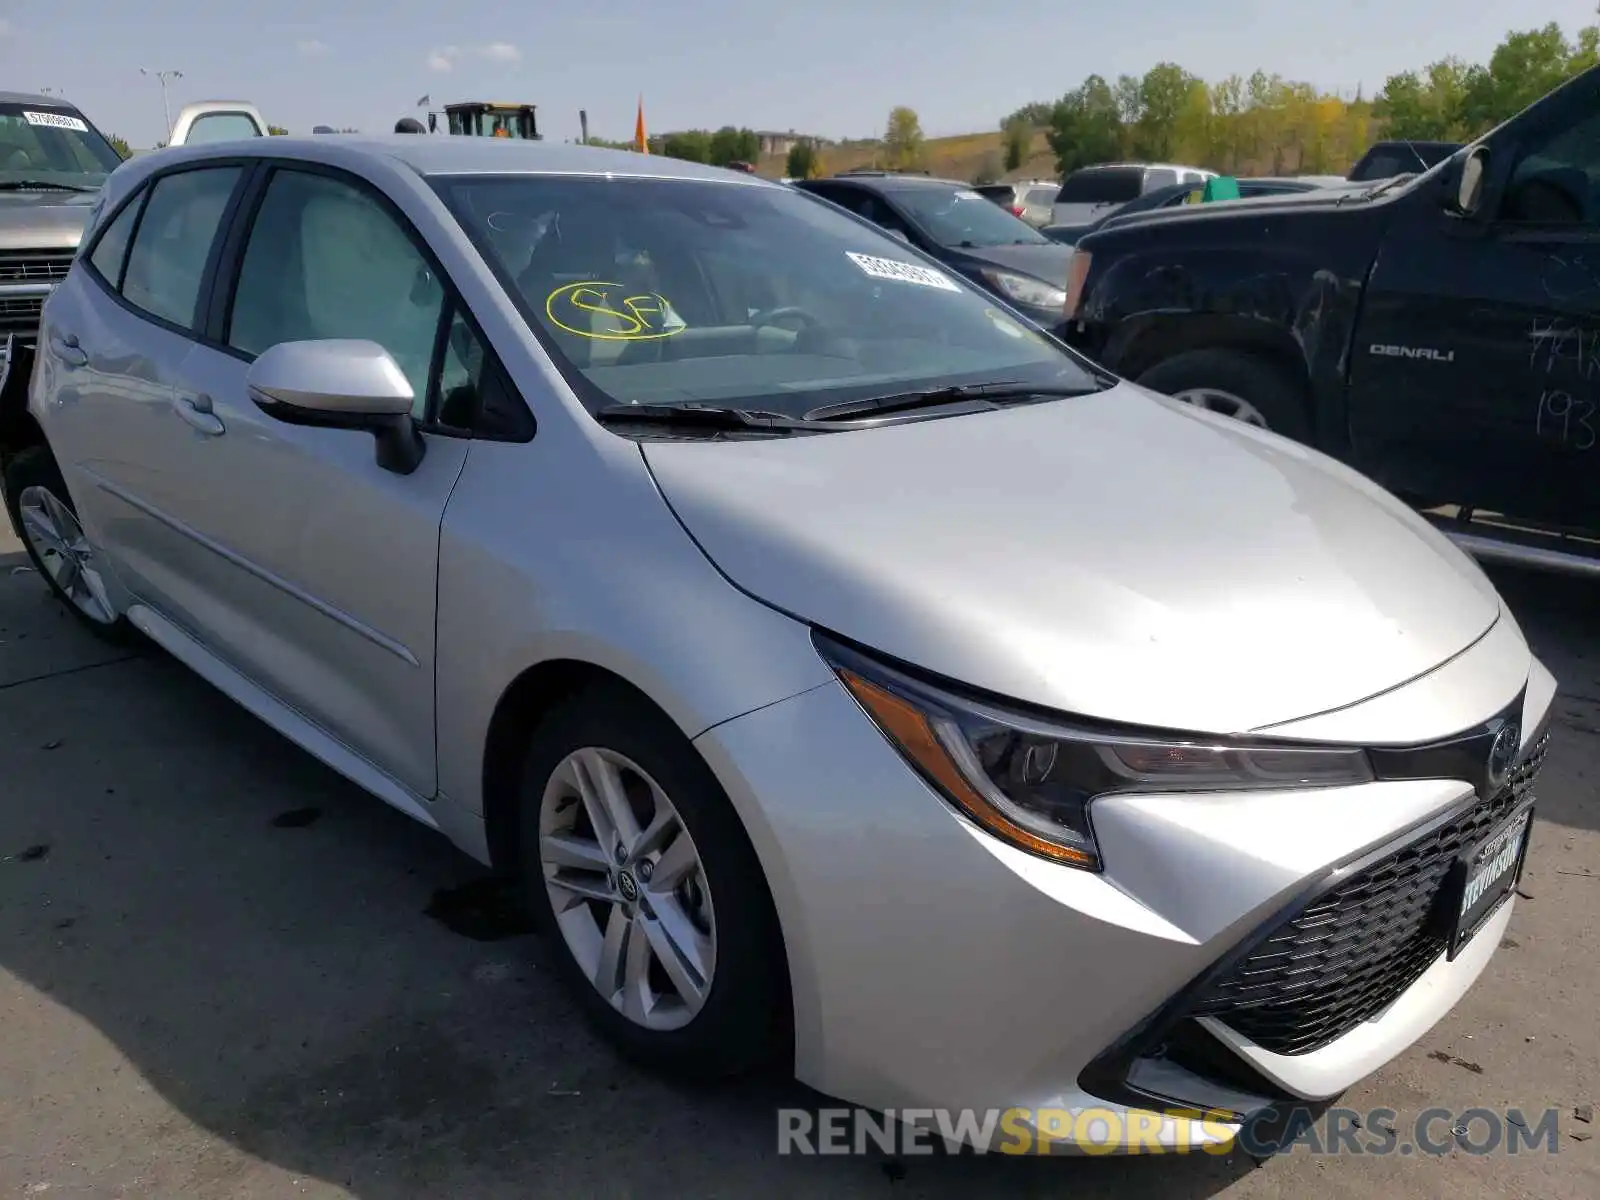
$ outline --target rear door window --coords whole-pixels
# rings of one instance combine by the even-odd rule
[[[229,201],[242,171],[237,166],[185,170],[159,178],[153,186],[128,254],[121,290],[125,300],[151,315],[186,330],[192,328],[207,260]]]
[[[1175,170],[1163,168],[1155,168],[1147,171],[1144,179],[1143,190],[1149,192],[1179,184],[1179,173]]]
[[[1056,197],[1056,203],[1077,204],[1124,203],[1139,196],[1143,188],[1144,169],[1140,168],[1107,168],[1084,168],[1075,172],[1065,180]]]

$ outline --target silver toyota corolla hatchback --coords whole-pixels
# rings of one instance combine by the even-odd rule
[[[1201,1136],[1166,1120],[1163,1139],[1217,1138],[1273,1102],[1332,1097],[1407,1047],[1449,1010],[1486,966],[1511,915],[1554,685],[1480,569],[1411,511],[1357,474],[1302,446],[1158,397],[1105,375],[990,298],[840,208],[746,175],[587,147],[415,137],[257,141],[169,151],[118,168],[72,272],[48,302],[27,408],[6,445],[7,507],[43,574],[86,623],[112,637],[136,628],[313,755],[495,868],[518,873],[580,1005],[621,1048],[656,1066],[719,1076],[785,1056],[806,1084],[872,1108],[1009,1107],[1221,1112]]]

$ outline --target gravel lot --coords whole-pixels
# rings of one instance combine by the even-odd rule
[[[444,842],[342,781],[155,651],[107,652],[54,606],[7,532],[0,539],[0,1196],[173,1198],[338,1197],[468,1200],[540,1197],[1059,1197],[1363,1197],[1600,1196],[1600,1155],[1577,1111],[1600,1100],[1600,799],[1600,586],[1512,573],[1497,576],[1531,640],[1564,686],[1525,888],[1503,948],[1467,1000],[1407,1054],[1344,1099],[1348,1107],[1398,1109],[1397,1127],[1430,1106],[1560,1110],[1559,1153],[1332,1158],[1295,1154],[1258,1165],[1247,1156],[1117,1159],[779,1158],[774,1109],[826,1102],[782,1080],[702,1092],[671,1086],[624,1066],[579,1023],[547,968],[550,949],[510,928],[473,885],[483,872]]]

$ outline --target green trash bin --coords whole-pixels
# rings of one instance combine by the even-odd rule
[[[1202,203],[1218,201],[1239,199],[1241,195],[1237,181],[1235,177],[1218,176],[1208,180],[1204,188],[1202,196]]]

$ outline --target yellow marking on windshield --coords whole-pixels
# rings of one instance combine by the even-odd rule
[[[649,340],[667,338],[682,332],[687,327],[672,311],[669,302],[657,292],[629,293],[627,285],[612,281],[583,281],[558,287],[547,296],[546,313],[553,326],[574,335],[597,340]]]

